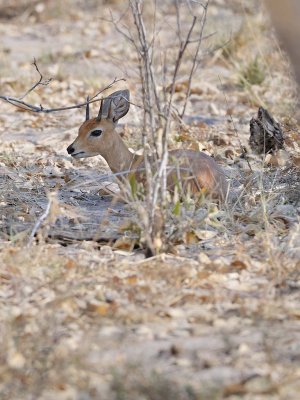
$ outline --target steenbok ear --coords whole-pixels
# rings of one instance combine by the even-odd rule
[[[87,103],[86,106],[86,121],[90,119],[90,113],[89,100],[89,96],[87,96],[86,103]]]
[[[115,123],[121,118],[126,115],[129,110],[130,104],[129,100],[130,96],[130,94],[128,90],[121,90],[123,91],[118,91],[111,94],[108,98],[104,100],[104,104],[103,108],[105,109],[107,106],[107,118],[111,120],[111,121]]]

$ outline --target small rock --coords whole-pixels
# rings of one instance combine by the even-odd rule
[[[26,360],[25,359],[23,355],[19,352],[15,351],[11,352],[10,352],[7,358],[7,362],[10,368],[18,370],[22,369],[25,365]]]
[[[245,387],[248,393],[258,393],[256,394],[266,393],[264,394],[270,393],[273,391],[274,387],[273,383],[272,383],[270,378],[266,376],[258,376],[246,382]]]
[[[202,252],[200,252],[197,258],[200,264],[203,264],[207,265],[211,263],[211,261],[209,257],[208,257],[206,253]]]
[[[183,318],[185,315],[182,309],[178,308],[170,308],[166,311],[166,315],[171,318]]]
[[[203,240],[209,240],[213,238],[217,235],[217,233],[216,231],[204,230],[195,230],[195,233],[198,238],[198,239]]]
[[[242,355],[249,354],[250,350],[249,346],[245,343],[241,343],[238,349],[238,353]]]
[[[175,360],[175,364],[182,367],[190,367],[191,365],[191,361],[189,359],[183,358],[179,358]]]
[[[101,246],[99,253],[100,256],[110,260],[114,259],[114,255],[113,251],[111,247],[107,245],[103,245],[105,246]]]
[[[139,326],[135,331],[135,332],[137,335],[145,337],[149,339],[153,339],[154,335],[152,330],[148,327],[144,325],[145,326]]]
[[[121,333],[121,331],[118,327],[112,326],[106,326],[102,328],[101,329],[99,333],[100,336],[111,337]]]

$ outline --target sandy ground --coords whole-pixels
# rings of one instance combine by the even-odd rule
[[[299,203],[299,126],[294,118],[296,94],[287,60],[280,50],[265,14],[259,7],[219,0],[211,2],[206,29],[207,34],[214,33],[203,45],[200,64],[194,79],[192,95],[188,104],[185,130],[171,132],[170,147],[191,147],[211,153],[225,170],[231,185],[230,200],[224,207],[189,208],[174,224],[179,230],[170,242],[170,253],[146,259],[139,243],[139,234],[129,227],[138,219],[133,207],[98,193],[108,182],[117,189],[106,163],[100,158],[71,160],[65,149],[74,139],[84,116],[84,109],[46,115],[21,112],[6,102],[1,102],[0,117],[0,344],[0,399],[155,399],[298,399],[300,388],[299,260],[300,256]],[[39,88],[28,96],[27,101],[49,107],[77,104],[118,77],[127,79],[114,88],[130,88],[133,103],[141,104],[141,97],[137,61],[134,51],[107,20],[110,8],[116,20],[123,15],[126,5],[118,1],[78,1],[6,2],[0,0],[0,95],[20,96],[36,81],[36,72],[31,64],[34,56],[44,77],[54,77],[50,85]],[[285,149],[264,164],[259,157],[249,153],[251,168],[241,156],[241,145],[248,147],[249,121],[256,113],[259,105],[266,106],[281,123],[285,136]],[[133,106],[118,128],[127,143],[136,150],[141,144],[141,111]],[[170,47],[175,16],[169,1],[160,8],[162,19],[159,46],[162,52]],[[28,242],[35,223],[45,211],[51,197],[52,211],[28,247]],[[182,70],[175,101],[180,104],[187,77],[186,69],[190,61],[188,56]],[[129,15],[125,15],[124,23],[130,23]]]

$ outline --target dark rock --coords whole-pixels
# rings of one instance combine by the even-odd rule
[[[249,143],[252,150],[258,154],[265,154],[272,153],[282,148],[284,143],[283,133],[281,129],[280,124],[274,120],[274,119],[266,109],[259,107],[257,118],[252,118],[250,122],[250,134]]]

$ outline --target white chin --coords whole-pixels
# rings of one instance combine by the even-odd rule
[[[73,158],[77,159],[90,157],[91,156],[85,153],[81,153],[79,154],[72,155]]]
[[[77,159],[84,158],[94,157],[100,155],[97,153],[78,153],[80,154],[76,154],[73,156],[72,157]]]

